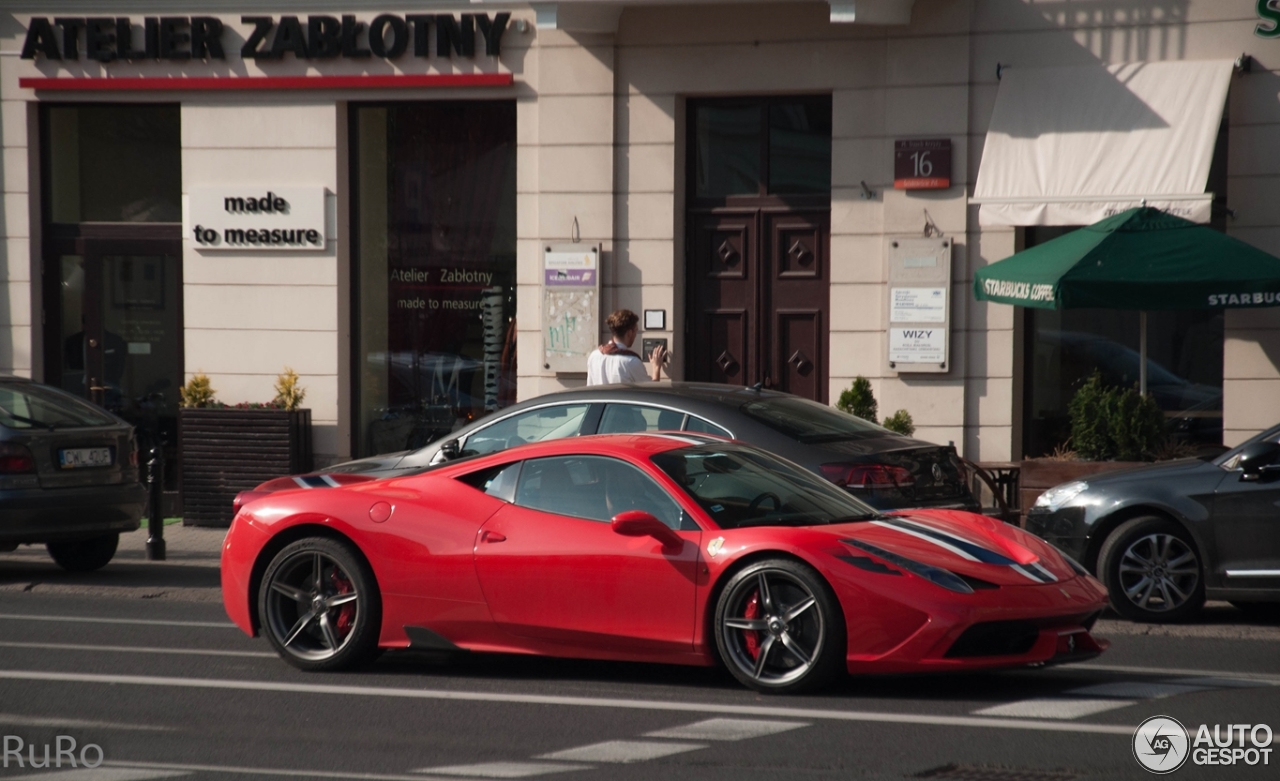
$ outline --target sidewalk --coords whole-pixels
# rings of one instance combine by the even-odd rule
[[[145,523],[139,531],[121,535],[119,550],[111,563],[96,572],[80,574],[66,573],[50,559],[43,545],[22,546],[10,553],[0,553],[0,594],[25,593],[215,602],[221,602],[219,565],[221,545],[227,530],[184,526],[177,524],[166,526],[164,531],[167,553],[166,561],[149,562],[146,557],[147,530]]]

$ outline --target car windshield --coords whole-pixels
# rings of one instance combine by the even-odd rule
[[[117,421],[102,409],[77,398],[53,389],[31,383],[0,383],[0,424],[11,429],[48,429],[71,428],[113,425]]]
[[[863,419],[810,400],[796,397],[780,396],[747,403],[740,409],[744,414],[789,437],[805,444],[821,442],[881,437],[892,432]]]
[[[652,456],[651,460],[686,491],[722,529],[753,526],[809,526],[878,518],[877,511],[830,483],[795,465],[753,449],[726,442],[672,450]]]

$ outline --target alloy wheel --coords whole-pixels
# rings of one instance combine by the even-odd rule
[[[1176,610],[1189,602],[1195,593],[1199,578],[1199,563],[1195,552],[1181,539],[1169,533],[1153,533],[1137,538],[1125,549],[1119,564],[1119,583],[1127,600],[1141,609],[1153,612],[1164,612]]]
[[[718,628],[727,663],[734,666],[739,673],[761,685],[771,687],[781,686],[802,679],[817,663],[822,652],[826,629],[816,596],[810,586],[789,572],[779,569],[766,568],[735,584],[726,596],[727,603]]]
[[[288,654],[307,661],[323,661],[334,657],[351,642],[361,608],[362,594],[356,590],[353,578],[336,558],[318,550],[299,550],[272,569],[265,596],[266,626],[279,646]]]

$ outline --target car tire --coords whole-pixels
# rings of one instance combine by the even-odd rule
[[[53,560],[63,569],[70,572],[88,572],[100,569],[112,560],[118,548],[119,534],[113,533],[87,539],[61,542],[51,542],[46,544],[47,551]]]
[[[1169,519],[1156,516],[1144,516],[1125,521],[1108,536],[1100,549],[1098,573],[1108,591],[1112,608],[1122,616],[1133,621],[1149,623],[1181,622],[1193,617],[1205,603],[1203,567],[1194,541],[1180,525]]]
[[[732,675],[749,688],[766,693],[792,693],[813,689],[829,682],[845,668],[846,631],[843,613],[836,597],[822,577],[810,566],[788,559],[773,559],[753,563],[732,576],[721,592],[714,615],[714,635],[719,656]]]
[[[363,556],[351,544],[325,537],[311,537],[291,543],[276,554],[264,573],[258,595],[258,613],[263,633],[280,656],[295,667],[308,671],[332,671],[356,668],[373,660],[380,653],[377,645],[381,627],[381,600],[375,577]]]

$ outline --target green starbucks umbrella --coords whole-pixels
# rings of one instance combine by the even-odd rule
[[[1102,308],[1140,311],[1140,392],[1146,392],[1146,311],[1155,310],[1280,306],[1280,259],[1220,232],[1149,207],[1131,209],[1012,256],[977,271],[974,281],[975,296],[981,300],[1045,309]]]

